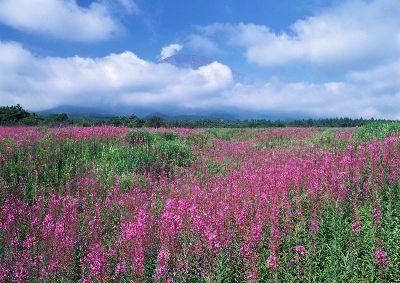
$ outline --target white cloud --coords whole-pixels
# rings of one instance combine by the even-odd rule
[[[187,39],[187,43],[188,47],[194,50],[206,53],[215,53],[219,52],[219,47],[218,49],[217,44],[205,36],[197,35],[190,35]]]
[[[162,60],[166,58],[170,57],[176,54],[181,50],[182,50],[183,46],[179,44],[175,43],[167,46],[163,47],[159,56],[160,60]]]
[[[383,94],[392,93],[392,95],[400,95],[400,58],[399,60],[385,64],[374,67],[370,69],[359,71],[351,72],[348,74],[348,78],[361,86],[364,86],[364,89],[375,93],[378,97]]]
[[[206,97],[225,88],[232,83],[232,72],[228,66],[215,62],[195,70],[187,69],[181,69],[169,64],[158,64],[146,61],[127,51],[119,54],[112,54],[99,58],[83,58],[78,56],[65,58],[57,57],[37,57],[17,43],[11,42],[0,42],[0,105],[20,103],[22,105],[34,110],[41,110],[61,105],[133,105],[137,106],[152,103],[161,103],[181,105]]]
[[[307,62],[319,67],[325,67],[345,71],[360,68],[370,67],[379,62],[400,57],[399,31],[400,27],[400,3],[396,0],[384,0],[366,1],[356,0],[354,1],[346,1],[337,6],[315,15],[295,22],[288,32],[274,32],[268,26],[251,24],[216,24],[204,27],[200,29],[203,34],[210,37],[214,35],[223,33],[227,35],[229,44],[239,45],[245,47],[245,54],[248,61],[265,67],[271,67],[296,62]]]
[[[107,6],[101,2],[94,2],[88,7],[82,7],[77,4],[75,0],[0,0],[0,22],[20,30],[37,33],[52,37],[66,40],[86,42],[103,40],[108,38],[120,30],[119,24],[114,20],[110,14]],[[128,9],[135,8],[128,5],[133,2],[126,0],[121,0]]]
[[[291,113],[295,115],[301,114],[305,115],[321,117],[363,117],[400,118],[400,110],[395,105],[399,105],[400,101],[400,93],[394,95],[387,93],[378,96],[368,91],[362,91],[364,87],[348,82],[344,83],[334,82],[317,84],[304,82],[294,83],[285,83],[278,81],[274,81],[269,83],[252,85],[237,85],[233,88],[223,93],[221,100],[225,107],[233,107],[237,109],[251,109],[255,111],[266,113]]]
[[[392,63],[360,72],[352,72],[344,82],[313,83],[305,82],[286,83],[277,79],[255,83],[242,84],[233,82],[231,69],[227,66],[217,62],[195,69],[182,69],[166,63],[158,64],[141,59],[129,51],[98,58],[70,57],[38,57],[15,42],[0,42],[0,105],[20,104],[32,110],[42,110],[62,105],[88,106],[115,106],[150,107],[161,106],[165,109],[202,109],[208,110],[229,109],[237,114],[244,110],[267,114],[281,112],[326,117],[338,116],[400,118],[400,87],[398,81],[400,73],[400,62]]]

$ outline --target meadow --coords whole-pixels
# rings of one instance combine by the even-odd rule
[[[268,129],[186,129],[182,128],[134,129],[110,126],[92,127],[0,127],[0,282],[400,282],[400,146],[399,123],[374,123],[351,129],[294,128]]]

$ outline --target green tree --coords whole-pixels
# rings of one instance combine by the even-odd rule
[[[30,116],[30,113],[25,110],[18,104],[15,106],[6,106],[0,107],[0,124],[5,125],[11,124],[15,124],[21,121],[21,120]]]
[[[149,118],[148,118],[144,124],[145,127],[149,127],[158,128],[166,125],[164,119],[158,116],[153,116]]]

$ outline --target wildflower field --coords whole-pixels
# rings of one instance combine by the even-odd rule
[[[84,128],[78,127],[52,128],[0,127],[0,282],[400,282],[400,140],[398,123],[376,123],[359,128],[347,129],[287,128],[277,129],[134,129],[105,126]]]

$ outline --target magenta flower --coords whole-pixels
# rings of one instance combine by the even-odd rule
[[[310,225],[310,232],[313,236],[316,235],[316,234],[318,231],[320,223],[318,220],[314,219],[312,219]]]
[[[247,242],[245,242],[241,244],[240,250],[239,252],[240,256],[244,257],[249,255],[250,253],[250,244]]]
[[[57,259],[51,259],[48,264],[47,269],[50,274],[56,273],[57,269],[59,265],[59,263]]]
[[[386,266],[389,262],[388,257],[387,259],[387,254],[382,248],[378,248],[376,251],[375,256],[376,261],[378,265],[382,267]]]
[[[25,281],[28,277],[28,270],[25,268],[21,262],[18,262],[16,265],[15,270],[14,268],[13,276],[16,282],[21,282]]]
[[[279,240],[280,238],[280,232],[278,226],[274,225],[273,227],[272,225],[271,232],[271,237],[275,240]]]
[[[358,234],[361,230],[361,226],[362,224],[361,220],[355,220],[357,221],[353,222],[352,227],[352,231],[354,234]]]
[[[302,256],[308,253],[307,249],[303,246],[299,245],[298,244],[295,248],[297,254],[301,256]]]
[[[126,272],[127,270],[126,266],[124,262],[118,262],[116,266],[115,272],[114,276],[117,277],[122,273]]]
[[[106,258],[106,254],[103,252],[102,247],[99,243],[94,243],[91,247],[90,251],[89,252],[86,257],[89,264],[91,270],[95,277],[101,276],[101,275],[104,271],[107,262]]]
[[[398,173],[396,169],[393,169],[391,172],[389,178],[391,186],[392,185],[394,184],[397,178]]]
[[[375,207],[372,211],[372,215],[374,220],[375,225],[379,225],[382,219],[382,213],[379,207]]]
[[[6,280],[10,274],[11,272],[10,268],[7,263],[4,262],[0,264],[0,282],[6,282]]]
[[[278,266],[277,261],[277,257],[275,255],[271,254],[268,258],[267,260],[269,267],[272,267],[270,268],[276,269]]]
[[[253,281],[257,278],[256,277],[254,273],[255,272],[249,271],[247,274],[247,280],[249,281]]]
[[[170,257],[169,253],[167,250],[161,249],[159,252],[157,259],[158,263],[156,270],[156,274],[155,275],[157,279],[159,279],[166,273],[167,269],[168,261]]]
[[[253,224],[251,228],[251,240],[255,242],[258,242],[262,240],[262,225],[258,224]]]

